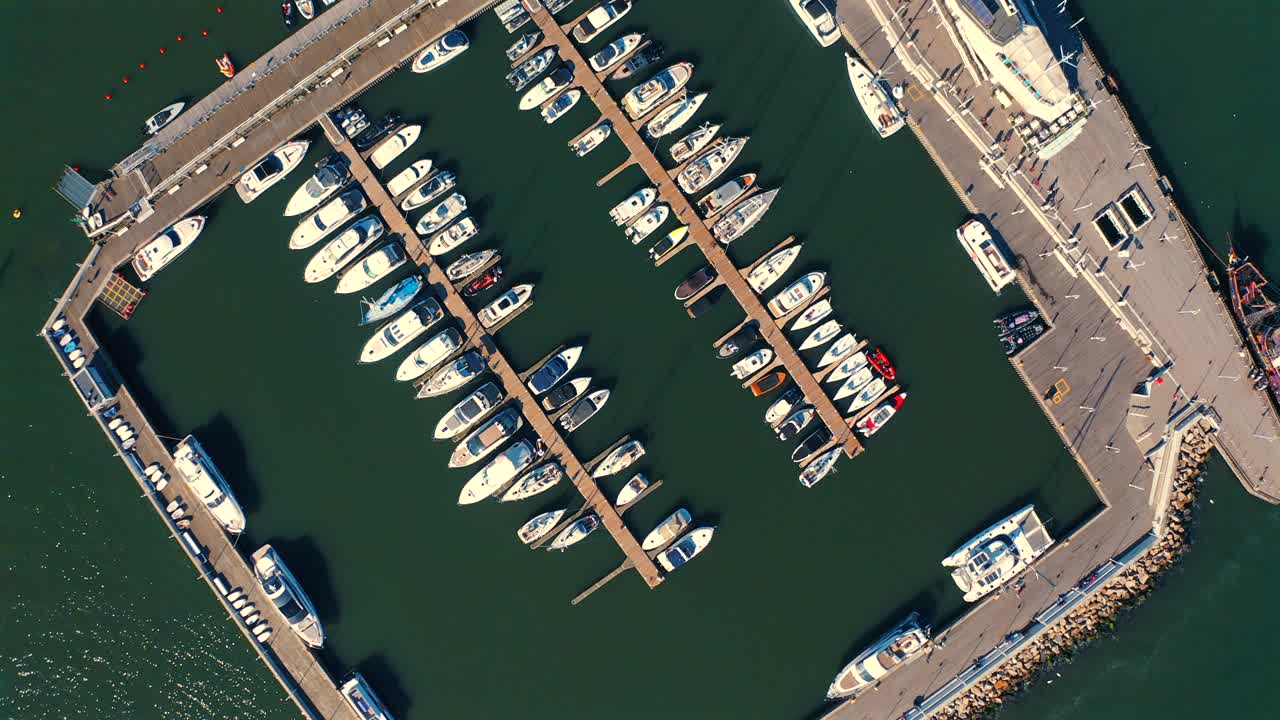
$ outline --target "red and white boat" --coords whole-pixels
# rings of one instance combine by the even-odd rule
[[[905,401],[907,395],[905,391],[899,393],[885,401],[872,412],[857,422],[856,427],[858,433],[865,437],[869,437],[879,431],[896,413]]]
[[[215,60],[215,61],[221,74],[228,78],[232,78],[237,70],[226,52],[220,57]]]

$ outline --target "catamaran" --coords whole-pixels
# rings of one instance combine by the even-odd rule
[[[433,298],[427,297],[374,333],[364,345],[361,351],[359,362],[363,364],[376,362],[389,356],[408,343],[415,339],[444,317],[444,313],[439,302]]]
[[[847,72],[854,95],[872,126],[882,139],[891,136],[905,125],[905,120],[884,80],[878,75],[873,75],[861,61],[846,52]]]
[[[1013,579],[1050,548],[1054,542],[1036,513],[1034,505],[1027,505],[974,537],[942,561],[942,566],[954,568],[951,578],[963,592],[965,602],[975,602]]]

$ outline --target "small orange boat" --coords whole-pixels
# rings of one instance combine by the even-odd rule
[[[773,391],[784,383],[788,377],[786,372],[780,370],[767,375],[754,383],[750,386],[753,396],[759,397]]]
[[[216,63],[221,74],[228,78],[232,78],[237,70],[226,52],[221,57],[216,59]]]

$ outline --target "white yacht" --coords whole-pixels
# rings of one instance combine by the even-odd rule
[[[775,252],[749,272],[746,277],[748,283],[756,293],[762,293],[778,281],[794,262],[800,253],[803,243],[793,243],[793,244]]]
[[[351,177],[348,164],[345,157],[337,156],[324,159],[318,163],[316,172],[301,185],[290,198],[283,213],[285,217],[296,216],[312,210],[341,189]]]
[[[583,18],[571,31],[573,38],[580,44],[588,43],[603,31],[617,22],[631,10],[632,6],[631,0],[611,0],[598,4],[589,10]]]
[[[433,161],[427,157],[414,162],[410,167],[403,170],[386,183],[387,192],[394,198],[406,192],[415,184],[428,177],[433,166]]]
[[[818,456],[805,465],[799,477],[801,484],[805,487],[812,487],[828,475],[835,472],[835,465],[844,449],[839,445]]]
[[[304,280],[308,283],[318,283],[331,277],[367,249],[382,236],[385,228],[381,220],[375,215],[370,215],[359,220],[332,240],[313,256],[304,269]]]
[[[338,281],[335,288],[336,294],[347,294],[360,291],[383,279],[406,262],[406,254],[397,242],[390,242],[366,255],[357,263],[345,269],[338,274]]]
[[[686,194],[696,193],[706,187],[727,169],[737,157],[748,140],[748,137],[721,138],[701,155],[691,161],[677,176],[677,183]]]
[[[186,103],[179,101],[165,107],[146,120],[144,124],[144,130],[147,135],[153,135],[157,133],[176,118],[182,112]]]
[[[684,88],[692,75],[693,65],[686,61],[666,68],[651,79],[635,87],[622,97],[620,104],[631,120],[639,119]]]
[[[555,550],[562,551],[575,544],[582,541],[600,526],[599,518],[592,514],[581,518],[560,532],[547,547],[548,551]]]
[[[877,75],[872,74],[862,62],[850,54],[846,53],[847,72],[853,93],[872,126],[882,139],[891,136],[905,125],[904,118],[884,80]]]
[[[624,226],[636,218],[653,204],[657,197],[657,189],[652,187],[647,187],[636,191],[612,208],[609,214],[615,225]]]
[[[611,394],[608,389],[598,389],[577,400],[570,409],[558,418],[557,422],[566,433],[574,432],[599,412],[607,402]]]
[[[865,365],[858,368],[851,373],[840,387],[833,397],[833,401],[837,402],[851,395],[860,393],[864,387],[873,382],[875,378],[874,372],[869,365]]]
[[[459,495],[458,505],[470,505],[488,498],[501,491],[536,460],[537,456],[531,443],[525,438],[508,447],[480,470],[465,484]]]
[[[860,389],[857,395],[850,404],[847,412],[853,414],[858,412],[869,405],[874,402],[884,394],[887,389],[887,383],[882,377],[876,377]]]
[[[877,682],[898,667],[917,657],[928,648],[931,628],[922,624],[918,613],[912,613],[908,618],[891,630],[862,652],[839,672],[828,689],[827,698],[834,699],[853,695]]]
[[[424,183],[415,189],[400,202],[400,208],[407,212],[428,204],[456,185],[456,175],[448,170],[435,173]]]
[[[544,72],[557,55],[556,47],[546,47],[524,61],[510,72],[505,78],[515,91],[523,90],[527,85]]]
[[[318,618],[318,614],[307,595],[303,592],[299,583],[272,545],[264,545],[252,555],[254,573],[263,590],[297,635],[311,648],[321,648],[324,642],[324,633]]]
[[[428,297],[407,310],[375,332],[364,345],[361,351],[359,362],[363,364],[376,362],[389,356],[420,335],[445,316],[441,306],[434,298]]]
[[[582,96],[582,91],[577,88],[573,88],[559,95],[554,101],[542,108],[541,113],[543,119],[546,124],[552,124],[569,111],[578,103]]]
[[[592,471],[592,477],[601,478],[616,474],[624,470],[645,454],[645,447],[638,440],[631,440],[616,448],[605,457]]]
[[[791,6],[820,46],[828,47],[838,41],[840,34],[832,11],[828,8],[826,3],[835,0],[790,0]]]
[[[957,229],[956,236],[963,248],[994,292],[998,294],[1007,285],[1016,280],[1016,275],[1010,263],[996,243],[984,223],[976,219],[971,219]]]
[[[674,144],[669,151],[673,162],[679,164],[692,157],[709,144],[716,136],[722,125],[716,124],[704,124],[696,130],[683,137]]]
[[[532,544],[546,535],[557,526],[568,510],[558,509],[539,514],[528,521],[517,530],[517,537],[526,545]]]
[[[819,347],[834,339],[842,329],[842,323],[838,320],[833,319],[827,321],[815,328],[799,346],[798,350],[803,351]]]
[[[523,35],[505,51],[506,56],[509,62],[513,63],[525,55],[537,45],[543,39],[543,34],[539,31],[535,31]]]
[[[358,672],[353,672],[343,684],[340,689],[343,696],[356,714],[360,720],[393,720],[392,716],[382,701],[376,694],[366,679]]]
[[[513,405],[501,411],[478,428],[474,430],[456,446],[448,462],[449,468],[465,467],[483,459],[496,450],[524,426],[524,419],[519,409]]]
[[[500,502],[512,502],[535,496],[551,489],[557,485],[564,476],[563,468],[557,463],[553,461],[542,464],[527,473],[515,483],[499,498]]]
[[[646,133],[652,138],[660,138],[678,130],[688,122],[706,100],[708,93],[701,93],[691,97],[687,97],[681,101],[673,103],[656,115],[646,126]]]
[[[769,364],[774,359],[774,352],[769,348],[763,348],[753,352],[734,364],[731,369],[731,375],[735,378],[742,380],[754,374]]]
[[[792,324],[789,330],[795,332],[811,326],[827,317],[833,311],[833,307],[829,299],[823,299],[807,307],[804,312],[800,314]]]
[[[687,509],[681,508],[674,512],[660,523],[643,538],[642,549],[648,553],[663,547],[682,533],[691,523],[691,515]]]
[[[437,256],[445,254],[460,246],[478,233],[477,225],[470,216],[463,216],[447,228],[436,233],[428,242],[428,251],[430,255]]]
[[[858,343],[856,335],[851,332],[847,332],[838,339],[827,349],[819,360],[817,366],[819,369],[839,361],[846,355],[854,350]]]
[[[660,553],[656,557],[657,563],[667,572],[674,571],[705,550],[713,538],[715,527],[701,527],[690,532],[678,540],[670,547]]]
[[[535,396],[540,395],[550,390],[564,378],[573,368],[579,360],[583,348],[579,346],[574,346],[565,349],[550,358],[527,377],[526,385]]]
[[[624,235],[633,245],[637,245],[663,224],[668,218],[670,214],[670,207],[664,203],[659,203],[645,212],[625,229]]]
[[[522,284],[511,288],[481,309],[476,314],[478,320],[485,329],[490,329],[524,305],[530,300],[534,286],[530,284]]]
[[[442,395],[462,387],[480,375],[487,368],[487,363],[478,352],[473,350],[466,353],[452,362],[436,371],[428,380],[421,385],[416,395],[418,399]]]
[[[205,216],[191,216],[179,221],[142,246],[135,255],[132,261],[132,265],[141,282],[145,282],[189,248],[201,233],[206,223]]]
[[[768,308],[771,314],[776,318],[781,318],[796,308],[813,295],[820,291],[825,282],[825,272],[811,272],[795,281],[769,301]]]
[[[456,191],[429,211],[418,220],[415,226],[415,230],[419,235],[428,236],[442,229],[461,215],[467,208],[466,197]]]
[[[495,383],[489,381],[460,401],[444,414],[435,427],[433,437],[437,440],[451,439],[466,431],[487,416],[505,397],[504,391]]]
[[[297,250],[311,247],[366,208],[367,201],[359,188],[353,188],[325,204],[301,221],[290,237],[289,248]]]
[[[614,41],[590,57],[588,62],[594,72],[601,73],[607,72],[626,56],[638,47],[643,38],[642,34],[634,33],[622,37]]]
[[[193,436],[188,435],[178,444],[173,453],[175,469],[222,527],[228,532],[234,534],[241,534],[246,526],[244,513],[232,494],[227,482],[206,452]]]
[[[590,131],[575,141],[570,141],[568,144],[572,152],[578,157],[583,157],[592,151],[611,136],[613,131],[611,121],[603,120]]]
[[[250,203],[268,189],[281,180],[300,165],[309,147],[309,141],[293,141],[283,145],[270,153],[240,177],[235,186],[238,194],[245,203]]]
[[[409,148],[419,137],[422,129],[420,125],[409,125],[399,129],[397,132],[381,141],[369,155],[370,162],[378,169],[383,169],[397,157]]]
[[[421,52],[415,59],[411,68],[413,73],[425,73],[436,69],[453,59],[469,48],[469,40],[464,32],[457,28],[448,32]]]
[[[865,352],[860,351],[847,357],[834,369],[830,373],[823,381],[827,383],[837,383],[847,378],[862,368],[868,366],[869,362]]]
[[[456,328],[447,328],[437,334],[406,357],[397,368],[396,381],[406,382],[414,380],[435,369],[462,346],[463,338]]]
[[[942,566],[954,568],[951,577],[963,592],[965,601],[975,602],[1014,578],[1051,547],[1054,542],[1036,514],[1034,505],[1028,505],[990,527],[967,542],[960,548],[942,561]]]
[[[569,85],[573,78],[573,68],[571,63],[566,63],[558,68],[523,95],[520,100],[518,106],[520,110],[530,110],[540,106],[556,94]]]
[[[756,173],[746,173],[723,183],[715,189],[697,200],[695,205],[704,218],[710,219],[730,206],[754,188],[758,177]]]
[[[777,188],[753,196],[736,206],[716,222],[711,230],[721,245],[727,245],[741,237],[753,228],[763,217],[767,213],[779,192]]]
[[[446,277],[454,283],[458,283],[466,279],[485,266],[494,258],[498,256],[497,252],[491,248],[462,255],[449,264],[445,270]]]

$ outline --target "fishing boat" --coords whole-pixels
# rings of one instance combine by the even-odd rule
[[[533,48],[541,41],[543,34],[539,31],[534,31],[523,35],[505,51],[508,62],[514,62],[523,56]]]
[[[251,556],[254,574],[263,591],[300,639],[311,648],[321,648],[324,642],[324,633],[318,618],[318,613],[296,578],[285,564],[279,553],[270,545],[264,545]]]
[[[876,377],[870,382],[863,386],[849,406],[848,411],[850,414],[857,413],[880,398],[887,391],[887,384],[883,378]]]
[[[375,215],[368,215],[359,220],[328,243],[311,258],[304,270],[304,280],[308,283],[318,283],[331,277],[367,249],[383,235],[385,228],[379,217]]]
[[[874,410],[856,423],[855,430],[864,437],[870,437],[880,430],[896,413],[904,403],[907,395],[905,392],[899,392],[884,402]]]
[[[793,439],[811,423],[816,414],[816,410],[811,407],[803,407],[793,412],[790,416],[774,429],[780,441],[785,441]]]
[[[612,208],[609,214],[614,223],[619,226],[624,226],[636,218],[653,204],[657,197],[657,189],[652,187],[647,187],[636,191]]]
[[[410,167],[403,170],[386,183],[387,192],[394,198],[406,192],[416,184],[428,177],[433,166],[433,161],[427,157],[414,162]]]
[[[610,76],[610,80],[622,80],[633,76],[658,61],[664,53],[664,48],[656,44],[649,44],[631,56]]]
[[[757,175],[753,173],[747,173],[724,183],[713,191],[705,195],[696,202],[696,206],[705,218],[710,219],[736,201],[755,186]]]
[[[1003,350],[1007,356],[1011,357],[1023,351],[1046,331],[1046,327],[1043,322],[1035,321],[1028,325],[1024,325],[1000,338]]]
[[[511,288],[482,308],[476,314],[477,318],[482,326],[486,329],[492,328],[505,318],[509,316],[529,301],[532,295],[534,285],[530,284],[522,284]]]
[[[473,350],[468,352],[434,373],[426,382],[421,385],[415,397],[420,399],[442,395],[462,387],[478,376],[487,368],[486,362],[478,352]]]
[[[976,602],[1020,574],[1051,547],[1054,541],[1037,515],[1034,505],[1027,505],[974,537],[942,561],[942,566],[953,568],[952,579],[963,592],[965,602]]]
[[[691,63],[682,62],[665,69],[649,80],[635,87],[623,96],[619,103],[630,119],[637,120],[682,90],[691,78],[693,67]]]
[[[1016,279],[1016,275],[1010,263],[1001,249],[996,244],[985,224],[976,219],[971,219],[957,229],[956,236],[966,253],[994,292],[998,294],[1007,285]]]
[[[830,346],[819,360],[817,366],[820,369],[841,360],[846,355],[853,351],[858,343],[857,336],[853,333],[849,332],[844,334]]]
[[[660,138],[678,130],[689,121],[705,101],[708,93],[701,93],[692,97],[685,96],[682,100],[671,104],[659,112],[646,126],[646,132],[652,139]]]
[[[712,229],[714,235],[722,245],[728,245],[748,232],[760,221],[770,208],[779,191],[776,189],[754,195],[740,204],[715,223]]]
[[[750,320],[717,347],[716,352],[717,357],[721,359],[730,359],[760,339],[759,324],[754,320]]]
[[[465,33],[457,28],[448,32],[421,52],[413,62],[411,68],[413,73],[425,73],[436,69],[455,58],[470,47],[469,40]]]
[[[807,488],[812,487],[827,476],[835,471],[835,464],[843,450],[841,447],[837,446],[823,453],[805,465],[798,477],[802,485]]]
[[[653,245],[648,251],[650,258],[655,264],[665,256],[679,246],[687,238],[689,231],[688,225],[683,225],[666,234],[663,238]]]
[[[852,90],[855,97],[871,125],[882,139],[891,136],[905,125],[905,119],[884,79],[877,74],[872,74],[862,62],[850,54],[846,53],[847,72]]]
[[[449,468],[465,467],[481,460],[496,450],[523,427],[524,419],[518,408],[513,406],[501,411],[470,434],[457,445],[448,462]]]
[[[315,14],[315,8],[313,0],[293,0],[297,7],[299,14],[305,19],[310,20],[314,18]]]
[[[722,125],[705,123],[702,126],[680,139],[669,150],[673,162],[679,164],[692,157],[713,141]]]
[[[659,203],[646,211],[625,229],[624,235],[633,245],[637,245],[663,224],[670,215],[670,208],[664,203]]]
[[[235,66],[228,53],[224,52],[220,57],[215,59],[215,63],[219,71],[224,77],[229,78],[234,77],[236,70]]]
[[[436,233],[428,242],[428,251],[430,255],[435,256],[443,255],[458,247],[477,234],[478,229],[473,219],[464,215],[449,227]]]
[[[520,110],[531,110],[540,106],[569,85],[573,78],[573,68],[572,63],[564,63],[550,75],[525,93],[520,100],[518,106]]]
[[[820,347],[835,338],[839,333],[842,328],[842,324],[837,320],[832,319],[825,322],[813,330],[803,342],[798,349],[802,351]]]
[[[352,188],[325,204],[301,221],[298,226],[291,234],[288,248],[296,250],[309,248],[362,211],[367,207],[367,201],[359,188]]]
[[[731,375],[738,379],[744,379],[754,374],[769,364],[774,359],[774,351],[769,348],[760,348],[734,364],[731,369]]]
[[[805,400],[802,389],[794,386],[772,403],[766,411],[764,418],[766,424],[771,427],[775,426],[785,418],[797,405]]]
[[[505,393],[500,386],[489,381],[461,400],[442,416],[435,427],[433,434],[434,440],[444,440],[451,439],[466,431],[489,415],[505,399]]]
[[[349,164],[344,156],[335,155],[324,158],[316,164],[317,170],[293,195],[287,204],[283,214],[287,217],[295,216],[310,211],[342,188],[350,178]]]
[[[540,465],[527,473],[515,483],[499,498],[499,502],[512,502],[529,498],[551,489],[558,484],[564,476],[563,468],[557,463],[553,461]]]
[[[845,398],[860,392],[861,390],[875,379],[875,375],[869,366],[862,366],[849,375],[833,397],[833,401],[837,402]]]
[[[803,464],[821,450],[833,437],[830,429],[824,426],[816,430],[806,437],[792,452],[791,459],[794,463]]]
[[[595,468],[592,472],[592,477],[598,479],[616,474],[624,470],[645,454],[644,446],[638,440],[631,440],[616,448],[605,457]]]
[[[557,422],[565,433],[571,433],[578,429],[598,413],[608,401],[611,392],[607,389],[599,389],[581,398],[566,412],[558,418]]]
[[[529,375],[526,385],[535,396],[547,392],[564,378],[578,362],[583,348],[579,346],[574,346],[561,351],[542,364],[538,369]]]
[[[556,49],[548,46],[523,62],[509,73],[506,78],[507,82],[518,92],[523,89],[531,82],[544,72],[550,64],[556,57]]]
[[[383,169],[412,145],[419,138],[421,131],[421,125],[407,125],[380,142],[369,155],[369,159],[377,169]]]
[[[656,562],[667,572],[672,572],[685,564],[704,550],[710,543],[713,538],[715,527],[702,527],[690,532],[676,542],[669,548],[656,555]]]
[[[558,550],[562,551],[584,539],[600,526],[599,518],[593,514],[583,517],[560,532],[548,546],[548,550]]]
[[[490,249],[483,250],[461,256],[447,266],[445,272],[448,279],[456,283],[466,279],[497,256],[497,251]]]
[[[444,317],[444,312],[439,302],[428,296],[379,329],[368,339],[362,348],[359,360],[362,364],[376,362],[387,357],[415,339]]]
[[[539,540],[556,527],[567,511],[563,509],[558,509],[539,514],[528,521],[517,530],[517,537],[524,545],[529,545]]]
[[[571,31],[573,38],[580,44],[588,43],[603,31],[617,22],[631,10],[632,6],[631,0],[611,0],[607,2],[599,3],[588,11],[583,18]]]
[[[419,235],[428,236],[444,228],[462,214],[467,208],[466,197],[459,193],[454,192],[421,217],[415,225],[415,230]]]
[[[837,383],[847,378],[857,371],[864,367],[868,366],[868,360],[865,352],[860,351],[849,356],[842,360],[839,365],[830,372],[824,381],[828,383]]]
[[[691,515],[687,509],[679,508],[665,519],[646,535],[642,542],[642,549],[647,552],[661,548],[680,535],[691,523]]]
[[[458,505],[469,505],[477,503],[494,495],[501,491],[534,462],[538,456],[532,444],[525,438],[514,443],[500,453],[473,476],[464,486],[460,492],[458,500]]]
[[[346,294],[362,290],[382,279],[406,263],[406,254],[397,242],[389,242],[365,256],[358,262],[339,273],[335,293]]]
[[[555,388],[542,399],[541,404],[544,410],[550,413],[565,407],[586,392],[592,379],[588,376],[573,379]]]
[[[767,374],[749,385],[753,396],[759,397],[769,393],[781,386],[787,379],[787,372],[780,370]]]
[[[174,468],[193,492],[198,500],[206,506],[213,517],[227,532],[238,535],[245,530],[245,516],[234,496],[227,481],[210,457],[194,436],[188,435],[178,443],[173,453]]]
[[[392,133],[404,128],[398,113],[390,113],[372,124],[366,124],[365,128],[352,138],[352,143],[357,151],[364,152],[370,149]]]
[[[603,120],[590,131],[575,141],[569,143],[570,150],[578,157],[583,157],[596,148],[612,135],[613,130],[611,122],[607,120]]]
[[[1038,311],[1033,309],[1028,309],[1007,314],[999,317],[992,321],[998,336],[1004,336],[1009,334],[1014,331],[1039,319],[1040,315]]]
[[[392,720],[392,716],[382,701],[374,692],[371,686],[359,672],[353,672],[341,687],[342,695],[360,720]]]
[[[643,473],[636,473],[619,492],[614,502],[614,508],[623,508],[636,500],[644,491],[650,487],[650,482]]]
[[[863,651],[837,674],[827,692],[827,699],[831,700],[853,695],[877,683],[892,671],[918,657],[925,651],[929,644],[930,628],[922,624],[918,613],[912,613],[905,620]]]
[[[803,243],[796,243],[775,252],[752,269],[746,277],[748,283],[756,293],[762,293],[778,281],[794,262],[800,253]]]
[[[464,297],[469,298],[473,297],[486,290],[495,287],[502,278],[504,274],[504,268],[500,265],[495,265],[472,280],[461,288],[461,292]]]
[[[456,175],[450,171],[441,171],[432,175],[429,180],[418,187],[400,202],[400,208],[407,212],[427,204],[431,202],[447,191],[456,186]]]
[[[706,187],[729,167],[739,154],[749,138],[744,136],[718,139],[714,144],[686,166],[677,176],[677,183],[686,194],[696,193]]]
[[[203,231],[206,221],[205,216],[192,216],[183,219],[174,224],[143,245],[132,258],[132,265],[140,281],[145,282],[187,250]]]
[[[309,141],[294,141],[285,144],[270,153],[241,176],[236,182],[237,193],[246,204],[251,202],[298,167],[301,163],[309,147]]]
[[[679,284],[674,291],[675,300],[682,302],[687,300],[697,294],[717,279],[717,272],[709,265],[704,265]]]
[[[768,302],[768,308],[772,316],[779,319],[798,307],[815,294],[820,291],[824,284],[826,275],[824,272],[811,272],[793,282]]]
[[[829,47],[839,39],[840,35],[833,13],[829,10],[826,4],[827,0],[789,0],[793,9],[821,47]]]
[[[395,375],[396,381],[407,382],[412,381],[432,371],[463,346],[463,338],[457,329],[450,327],[438,333],[407,356],[398,367]]]
[[[644,35],[637,33],[633,33],[621,37],[612,42],[590,57],[588,62],[593,71],[601,73],[607,72],[623,59],[627,55],[637,48],[642,41]]]
[[[878,347],[868,354],[868,361],[885,379],[891,381],[895,379],[896,375],[896,370],[885,353],[882,348]]]
[[[411,275],[387,290],[375,300],[362,299],[360,306],[360,318],[358,325],[362,326],[382,320],[404,309],[414,298],[424,285],[421,275]]]
[[[143,127],[144,131],[147,135],[154,135],[174,120],[182,112],[185,107],[185,103],[180,101],[166,106],[146,120]]]
[[[578,103],[582,96],[582,90],[574,88],[561,94],[553,101],[541,109],[541,114],[543,119],[546,124],[553,124],[561,117],[568,112]]]

